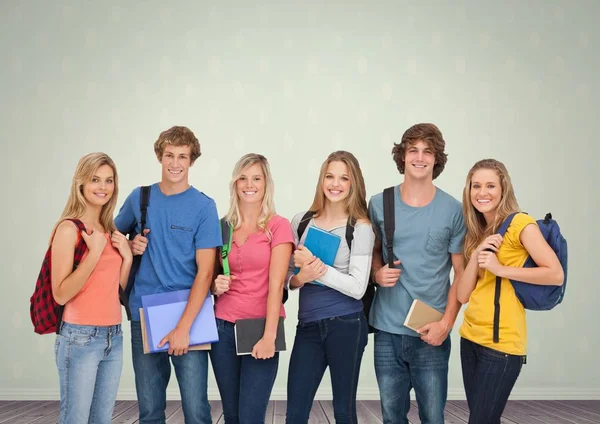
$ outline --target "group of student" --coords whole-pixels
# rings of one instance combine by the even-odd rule
[[[356,396],[362,357],[368,339],[369,325],[374,328],[374,359],[384,423],[407,423],[411,388],[415,391],[421,423],[444,423],[451,331],[462,303],[468,303],[460,330],[462,373],[472,424],[498,423],[525,360],[527,336],[525,312],[507,278],[538,284],[562,285],[564,272],[553,250],[547,245],[534,219],[518,212],[504,238],[495,233],[508,215],[519,210],[509,175],[503,163],[492,159],[478,161],[467,174],[462,203],[433,184],[448,162],[442,133],[434,124],[417,124],[408,129],[392,150],[393,159],[404,181],[393,188],[395,229],[390,259],[385,238],[383,193],[373,196],[367,205],[365,184],[358,160],[348,151],[335,151],[321,165],[312,205],[289,220],[275,213],[274,184],[266,157],[247,153],[235,164],[230,184],[230,203],[224,219],[233,227],[228,276],[220,268],[221,227],[215,201],[189,184],[188,171],[201,154],[199,141],[187,127],[173,127],[161,133],[153,148],[162,167],[161,181],[151,186],[145,229],[141,234],[140,188],[133,189],[113,221],[118,191],[117,167],[104,152],[84,156],[77,166],[67,205],[51,236],[53,291],[57,303],[66,305],[55,348],[60,381],[60,424],[110,423],[122,367],[122,336],[119,285],[125,288],[134,256],[142,256],[130,297],[132,355],[141,424],[165,423],[166,391],[173,365],[180,391],[185,423],[211,423],[207,389],[209,355],[221,398],[225,423],[263,423],[278,368],[279,353],[274,350],[279,317],[286,317],[282,299],[285,290],[299,290],[299,313],[287,380],[287,423],[307,423],[316,392],[327,367],[331,376],[334,416],[337,423],[357,423]],[[167,352],[144,354],[139,313],[142,295],[191,288],[187,306],[177,326],[161,341]],[[208,294],[215,295],[215,313],[219,339],[209,351],[189,350],[189,330]],[[303,245],[310,226],[338,235],[342,239],[332,266],[326,265]],[[236,355],[235,322],[247,318],[266,318],[264,333],[249,355]],[[415,298],[443,312],[442,320],[425,325],[416,332],[402,325]],[[501,277],[500,341],[493,341],[495,276]],[[369,317],[364,316],[362,298],[370,283],[377,286]],[[82,237],[89,249],[80,264],[73,270],[74,249]],[[521,268],[528,255],[535,260],[538,268]],[[87,231],[79,231],[72,218],[81,219]]]

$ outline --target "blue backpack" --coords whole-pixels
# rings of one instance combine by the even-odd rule
[[[561,233],[558,223],[552,219],[552,215],[548,213],[543,220],[541,219],[537,221],[538,226],[545,240],[553,250],[557,256],[563,269],[564,275],[564,281],[561,286],[549,285],[538,285],[512,280],[510,280],[517,296],[525,309],[541,311],[542,310],[550,310],[562,302],[567,284],[567,261],[568,257],[567,242]],[[499,315],[500,309],[499,303],[500,293],[501,279],[496,276],[496,282],[494,304],[495,304],[494,323],[494,343],[498,342]],[[507,217],[499,229],[497,233],[503,237],[510,225],[516,213],[513,213]],[[522,267],[538,267],[530,255]]]

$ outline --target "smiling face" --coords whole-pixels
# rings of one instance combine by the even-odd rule
[[[351,184],[350,174],[347,165],[341,161],[333,161],[328,164],[322,183],[322,190],[327,200],[334,203],[342,201],[348,198],[350,192]]]
[[[409,145],[406,150],[404,161],[405,161],[405,175],[406,177],[418,180],[427,179],[433,180],[433,170],[435,163],[435,157],[434,152],[428,143],[420,140],[413,144]]]
[[[162,171],[162,182],[172,185],[187,185],[188,181],[189,169],[191,165],[191,149],[189,145],[181,146],[166,145],[161,159]]]
[[[236,182],[236,188],[238,197],[241,203],[254,204],[261,204],[264,198],[266,185],[265,180],[265,176],[262,167],[259,163],[255,163],[247,168],[246,167]]]
[[[111,166],[105,164],[99,167],[93,175],[91,180],[83,185],[82,193],[88,205],[101,207],[107,204],[113,195],[115,189],[114,172]]]
[[[502,188],[499,175],[495,170],[489,169],[479,169],[473,173],[471,180],[470,199],[472,204],[476,210],[483,214],[489,223],[495,214],[496,210],[502,199]]]

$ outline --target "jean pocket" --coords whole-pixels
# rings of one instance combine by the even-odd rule
[[[92,344],[91,343],[93,339],[93,335],[89,333],[84,333],[72,332],[70,335],[69,339],[69,343],[72,345],[80,347],[86,346],[90,344]]]
[[[482,355],[498,359],[508,359],[510,355],[506,353],[490,348],[484,346],[480,346],[480,352]]]
[[[334,320],[339,322],[346,323],[356,323],[360,321],[360,315],[359,315],[355,313],[351,314],[340,316],[335,317]]]
[[[427,242],[425,248],[427,252],[434,254],[438,254],[442,253],[446,254],[448,251],[450,236],[450,231],[445,228],[440,229],[430,229],[429,232]]]

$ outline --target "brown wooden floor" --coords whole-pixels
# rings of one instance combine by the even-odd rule
[[[600,400],[579,401],[509,401],[503,416],[503,424],[579,424],[600,423]],[[21,424],[56,424],[59,412],[59,403],[55,401],[0,401],[0,423]],[[133,424],[138,422],[137,401],[118,401],[115,408],[112,424]],[[378,401],[359,401],[357,405],[359,423],[382,423],[380,405]],[[309,424],[322,424],[335,423],[331,401],[314,401]],[[466,423],[468,419],[468,411],[465,401],[448,401],[446,409],[446,422],[451,424]],[[271,401],[267,413],[266,424],[284,424],[286,401]],[[168,401],[167,406],[167,424],[184,424],[183,414],[179,401]],[[221,403],[217,401],[211,402],[213,420],[214,424],[223,424]],[[409,417],[411,423],[420,423],[415,402],[414,401]]]

